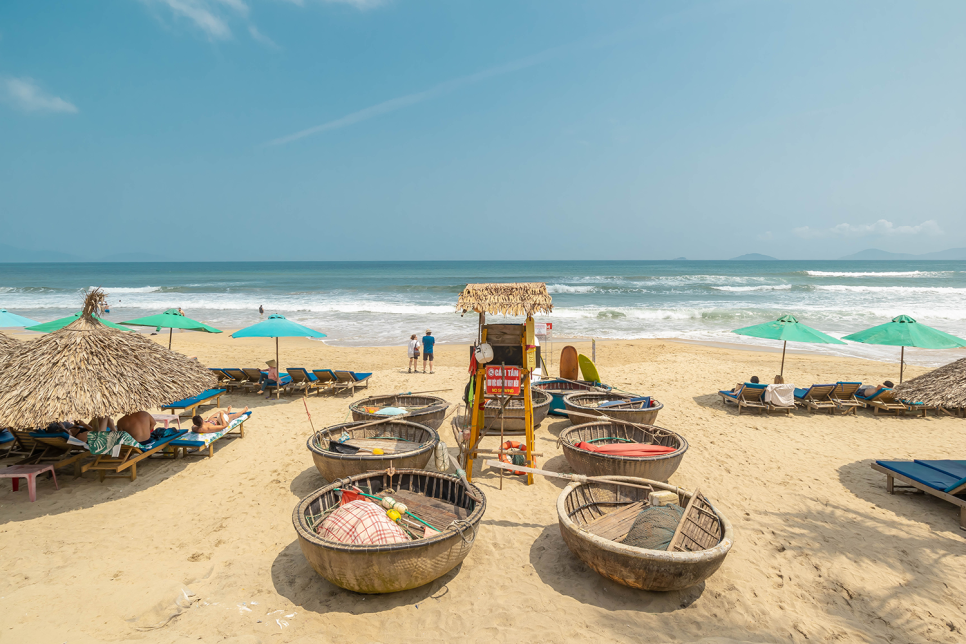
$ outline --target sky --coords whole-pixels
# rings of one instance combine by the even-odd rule
[[[718,259],[757,251],[785,259],[830,259],[867,248],[918,254],[966,245],[966,2],[729,0],[708,2],[619,0],[101,0],[97,2],[8,0],[0,5],[0,244],[19,248],[56,250],[91,259],[119,253],[190,260],[665,259]]]

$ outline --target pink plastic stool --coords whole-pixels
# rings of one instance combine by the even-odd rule
[[[36,480],[38,475],[48,471],[52,473],[55,489],[59,490],[59,486],[57,482],[55,469],[53,464],[47,464],[45,465],[14,465],[0,470],[0,478],[8,478],[12,479],[12,490],[15,492],[19,490],[19,478],[23,478],[27,479],[29,497],[31,502],[36,501]]]

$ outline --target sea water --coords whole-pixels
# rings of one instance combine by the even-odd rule
[[[0,264],[0,307],[43,322],[78,311],[87,288],[102,287],[108,294],[111,321],[118,322],[180,307],[190,316],[217,327],[235,329],[260,321],[259,305],[268,313],[277,313],[326,333],[331,344],[366,346],[405,344],[411,334],[422,335],[428,327],[441,343],[468,342],[475,336],[476,315],[460,316],[455,309],[458,295],[467,282],[545,282],[553,299],[554,312],[537,320],[552,322],[554,339],[579,338],[618,339],[671,338],[780,347],[779,343],[730,334],[730,330],[793,314],[802,322],[837,337],[882,323],[901,313],[960,337],[966,337],[966,261],[563,261],[335,262],[245,262],[200,263],[102,263]],[[845,345],[793,345],[797,349],[897,361],[898,349],[851,344]],[[944,364],[962,353],[907,350],[909,362],[927,365]]]

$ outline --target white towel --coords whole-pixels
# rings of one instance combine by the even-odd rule
[[[769,384],[766,388],[764,396],[764,401],[776,406],[780,406],[789,407],[794,405],[794,394],[795,386],[792,384]]]

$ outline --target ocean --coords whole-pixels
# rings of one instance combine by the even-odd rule
[[[431,328],[441,343],[469,342],[475,335],[476,316],[455,313],[456,297],[467,282],[544,281],[553,297],[554,313],[537,320],[553,322],[554,341],[569,338],[627,339],[660,338],[781,346],[777,343],[738,336],[729,330],[794,314],[802,322],[837,337],[881,323],[901,313],[960,337],[966,337],[966,261],[456,261],[440,262],[246,262],[241,252],[239,261],[211,263],[102,263],[0,264],[0,307],[43,322],[78,311],[84,291],[94,285],[106,289],[110,305],[109,319],[118,322],[181,306],[189,316],[229,330],[259,322],[258,306],[327,333],[329,344],[363,346],[404,345],[410,335]],[[851,344],[845,345],[797,345],[790,348],[898,362],[898,349]],[[908,362],[929,366],[944,364],[963,353],[912,349],[906,351]]]

